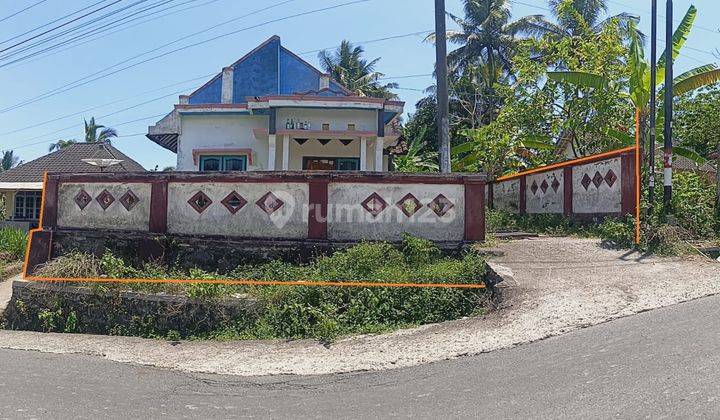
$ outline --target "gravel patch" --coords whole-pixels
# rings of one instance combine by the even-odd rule
[[[0,331],[0,348],[24,349],[55,353],[77,353],[95,355],[115,361],[140,364],[192,372],[253,376],[287,374],[320,374],[400,368],[491,351],[537,340],[640,312],[720,293],[720,265],[713,261],[699,258],[662,258],[606,249],[596,240],[569,238],[534,238],[499,244],[504,254],[493,261],[512,270],[516,285],[501,290],[504,295],[502,307],[486,316],[442,323],[386,334],[345,338],[327,347],[311,340],[289,341],[190,342],[175,343],[135,338]]]

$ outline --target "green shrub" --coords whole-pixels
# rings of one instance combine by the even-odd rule
[[[192,298],[213,299],[239,294],[253,298],[257,303],[257,313],[252,317],[234,320],[215,331],[195,331],[194,337],[227,339],[250,338],[314,338],[329,342],[342,334],[379,332],[407,326],[443,321],[481,313],[487,307],[488,291],[481,289],[346,287],[229,286],[214,284],[111,284],[102,286],[101,294],[109,288],[126,288],[139,291],[183,293]],[[459,258],[445,257],[432,242],[406,236],[399,247],[386,243],[362,243],[303,265],[273,261],[264,264],[241,266],[226,275],[194,269],[185,272],[154,262],[135,268],[110,253],[99,259],[88,254],[72,253],[54,260],[42,267],[39,274],[54,277],[178,278],[199,279],[249,279],[287,281],[340,281],[447,283],[477,284],[485,280],[486,263],[478,253],[470,252]],[[152,319],[133,318],[128,325],[117,325],[112,330],[114,334],[177,338],[177,332],[158,330]],[[74,319],[65,328],[73,330],[87,330]],[[44,322],[50,328],[54,318],[46,314]]]
[[[11,260],[21,260],[24,256],[27,244],[27,234],[21,230],[9,227],[0,228],[0,259]]]

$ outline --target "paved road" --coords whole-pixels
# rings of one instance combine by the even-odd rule
[[[689,303],[645,313],[539,342],[497,352],[396,371],[312,377],[241,378],[187,374],[114,363],[94,357],[0,350],[0,418],[93,418],[104,417],[187,418],[270,417],[374,418],[390,416],[436,418],[499,417],[504,418],[611,417],[629,418],[650,417],[720,417],[720,297],[711,297]]]

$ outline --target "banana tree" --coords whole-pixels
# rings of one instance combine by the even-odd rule
[[[645,57],[641,38],[636,35],[631,37],[627,61],[629,76],[627,98],[636,111],[636,133],[644,141],[648,128],[650,93],[650,66]],[[707,64],[688,71],[673,79],[673,95],[679,96],[705,86],[711,85],[720,81],[720,70],[713,64]],[[616,82],[601,75],[584,72],[561,72],[548,72],[549,79],[589,89],[601,89]],[[672,58],[676,59],[687,40],[697,15],[697,9],[691,5],[672,37]],[[663,53],[656,64],[657,71],[656,82],[664,80],[667,58],[666,53]],[[608,134],[626,143],[632,144],[632,138],[613,127],[609,127]],[[662,85],[657,98],[661,101],[665,92]],[[658,126],[662,126],[662,112],[658,112],[659,117],[657,122]],[[630,34],[638,34],[634,29]]]

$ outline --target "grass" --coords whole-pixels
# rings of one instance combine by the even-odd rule
[[[410,326],[445,321],[483,313],[489,305],[490,292],[484,289],[400,288],[371,287],[361,288],[338,287],[232,286],[213,284],[106,284],[89,286],[99,294],[116,293],[121,290],[180,294],[207,302],[238,295],[249,297],[258,303],[257,313],[240,319],[229,319],[211,329],[178,332],[158,330],[148,320],[146,328],[134,329],[122,324],[111,329],[110,333],[150,336],[178,335],[182,338],[224,339],[309,338],[331,340],[341,335],[382,332]],[[486,264],[479,254],[471,251],[460,257],[447,257],[431,242],[407,236],[401,246],[384,243],[365,243],[318,258],[304,265],[275,261],[238,267],[227,273],[210,272],[194,269],[185,271],[153,262],[134,268],[115,255],[107,254],[101,257],[75,252],[53,260],[39,270],[36,275],[54,277],[167,278],[208,279],[243,279],[289,281],[296,280],[346,282],[350,281],[404,283],[448,283],[479,284],[485,280]],[[77,308],[43,307],[43,313],[56,314],[55,325],[67,325],[62,314],[77,313],[72,323],[78,332],[86,329]],[[108,307],[108,311],[124,309]]]
[[[0,261],[17,261],[23,258],[27,244],[27,234],[21,230],[9,227],[0,228]]]

